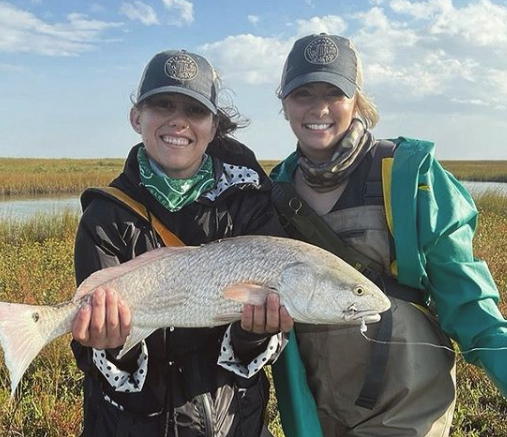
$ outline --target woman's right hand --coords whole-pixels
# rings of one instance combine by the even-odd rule
[[[91,347],[101,350],[118,348],[124,344],[131,329],[131,313],[129,307],[123,300],[119,298],[116,290],[109,287],[99,287],[93,293],[90,304],[84,304],[80,309],[75,319],[72,330],[73,338],[84,346]]]

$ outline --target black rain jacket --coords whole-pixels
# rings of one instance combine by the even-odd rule
[[[178,437],[256,437],[260,436],[268,395],[268,382],[263,371],[247,380],[217,365],[219,351],[226,326],[200,329],[167,328],[158,330],[145,340],[149,351],[147,376],[142,390],[137,393],[122,393],[114,391],[92,362],[92,350],[73,341],[72,348],[79,367],[84,373],[84,429],[82,437],[160,437],[165,436]],[[201,198],[177,212],[171,213],[158,203],[140,182],[137,158],[139,144],[132,149],[126,161],[124,171],[110,184],[122,190],[141,203],[187,245],[198,245],[222,238],[249,234],[284,235],[270,199],[271,183],[252,152],[237,141],[230,139],[213,140],[206,152],[213,158],[218,181],[223,164],[242,165],[255,170],[260,175],[260,184],[244,184],[230,186],[213,201]],[[89,188],[81,197],[83,212],[76,237],[75,254],[76,277],[78,285],[92,273],[103,268],[120,264],[162,245],[149,222],[136,215],[116,200]],[[246,363],[264,349],[268,337],[245,333],[236,322],[232,330],[232,341],[237,356]],[[132,372],[137,368],[138,346],[119,362],[111,355],[107,357],[119,367]],[[125,408],[123,412],[104,399],[104,394]]]

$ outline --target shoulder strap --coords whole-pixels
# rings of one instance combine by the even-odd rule
[[[142,204],[136,201],[123,191],[115,187],[108,186],[106,187],[102,187],[94,188],[94,191],[96,191],[104,193],[110,197],[114,198],[122,203],[139,216],[151,223],[153,227],[166,246],[185,246],[185,244],[160,221],[153,215],[148,213],[146,207]]]
[[[320,216],[319,217],[296,192],[292,184],[284,182],[276,182],[273,184],[272,195],[273,201],[277,209],[282,216],[295,227],[307,242],[321,247],[338,256],[351,265],[370,279],[374,280],[383,270],[381,265],[345,243],[327,224]]]

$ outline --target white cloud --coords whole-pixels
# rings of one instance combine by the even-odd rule
[[[389,86],[403,94],[409,94],[418,98],[429,96],[456,95],[461,95],[458,90],[474,85],[473,71],[478,65],[469,60],[464,62],[448,58],[444,52],[434,53],[421,53],[415,63],[394,63],[390,65],[374,63],[365,66],[365,74],[368,78],[368,84],[380,87]]]
[[[493,44],[500,44],[507,48],[507,7],[495,4],[488,0],[481,0],[476,3],[471,3],[461,9],[449,8],[440,14],[430,28],[433,35],[447,35],[459,38],[463,38],[467,43],[478,46],[485,46]]]
[[[199,47],[199,51],[205,53],[227,81],[234,81],[238,83],[258,84],[275,83],[279,81],[285,57],[292,45],[292,41],[283,41],[276,38],[267,38],[246,34],[228,37],[224,40]]]
[[[421,20],[431,20],[427,30],[433,35],[448,36],[462,39],[473,45],[482,46],[494,43],[507,44],[507,7],[493,3],[489,0],[482,0],[471,2],[460,8],[454,6],[452,0],[431,0],[424,2],[412,2],[408,0],[393,0],[388,4],[395,13],[408,15]]]
[[[424,111],[433,106],[440,111],[456,109],[457,105],[470,110],[479,107],[505,110],[507,98],[507,43],[503,43],[507,21],[507,8],[493,3],[489,0],[481,0],[460,8],[454,7],[452,0],[431,0],[424,2],[412,2],[405,0],[394,0],[387,2],[369,2],[378,5],[343,18],[336,15],[316,16],[306,20],[297,20],[292,23],[294,37],[274,37],[268,38],[247,34],[232,36],[201,48],[228,79],[238,83],[261,84],[270,83],[275,88],[279,81],[284,61],[296,37],[312,33],[325,32],[349,36],[355,44],[362,58],[365,76],[365,91],[388,101],[401,111],[409,107]],[[485,24],[488,19],[495,25],[493,30]]]
[[[249,22],[255,25],[259,23],[260,19],[260,17],[256,15],[248,15],[247,19],[248,19]]]
[[[505,70],[501,71],[497,70],[494,70],[489,72],[489,80],[491,81],[491,85],[501,93],[507,96],[507,71]]]
[[[465,99],[454,98],[450,100],[453,101],[451,102],[468,105],[483,106],[488,106],[488,103],[483,101],[484,100],[476,99],[469,99],[465,100]]]
[[[300,36],[316,33],[343,34],[347,27],[346,23],[340,16],[332,15],[327,15],[322,17],[313,17],[308,20],[296,20],[297,30],[297,35]]]
[[[437,13],[452,9],[452,2],[449,0],[431,0],[427,2],[411,2],[407,0],[393,0],[388,4],[394,12],[401,14],[406,14],[418,19],[429,19]]]
[[[45,22],[31,13],[5,2],[0,2],[0,51],[9,52],[29,52],[51,56],[68,56],[92,49],[96,44],[100,43],[103,32],[108,29],[122,26],[122,23],[112,22],[106,22],[89,19],[86,15],[74,13],[67,15],[67,22],[51,24]]]
[[[405,0],[392,0],[389,5],[396,14],[388,18],[380,8],[373,8],[368,12],[359,15],[365,25],[354,39],[365,59],[363,63],[369,83],[380,89],[385,85],[397,90],[405,90],[406,98],[410,96],[440,96],[448,101],[474,107],[487,105],[491,108],[504,108],[507,97],[507,59],[504,55],[507,49],[507,8],[487,0],[480,0],[460,8],[454,6],[452,0],[432,0],[425,2],[412,2]],[[408,20],[395,22],[399,17]],[[412,17],[419,21],[409,21]]]
[[[153,8],[149,5],[140,1],[135,1],[132,3],[123,3],[121,6],[120,11],[130,19],[134,21],[139,21],[143,24],[147,26],[155,25],[159,23],[156,13]]]
[[[171,12],[175,11],[178,15],[170,18],[170,24],[180,26],[187,25],[192,23],[194,19],[194,14],[193,5],[190,1],[184,0],[162,0],[165,7]]]
[[[497,109],[505,109],[507,105],[507,69],[500,70],[493,69],[486,72],[486,76],[483,80],[487,83],[487,87],[490,91],[488,95],[489,100],[493,102]]]
[[[410,52],[420,39],[415,30],[411,29],[403,23],[393,22],[386,16],[383,9],[378,7],[374,7],[368,11],[355,14],[354,18],[360,22],[362,26],[352,38],[356,46],[367,62],[362,62],[365,65],[372,61],[384,63],[388,64],[394,62],[400,53],[405,54]]]

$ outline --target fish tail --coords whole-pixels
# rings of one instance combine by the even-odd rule
[[[50,306],[37,306],[0,302],[0,343],[3,349],[5,362],[10,374],[11,386],[11,398],[13,397],[17,386],[29,365],[42,349],[47,344],[57,337],[63,334],[65,330],[70,331],[70,324],[62,330],[62,323],[68,315],[67,311],[59,311]]]

